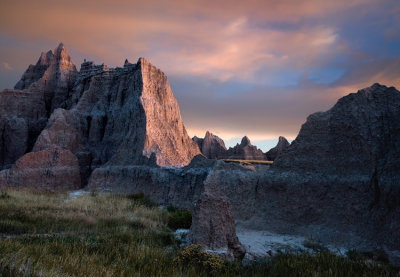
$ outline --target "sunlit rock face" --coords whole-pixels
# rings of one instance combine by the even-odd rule
[[[137,165],[182,166],[188,164],[196,154],[200,154],[198,146],[188,136],[182,121],[177,101],[174,97],[165,74],[141,57],[137,63],[131,64],[127,60],[122,68],[113,68],[84,61],[79,73],[62,43],[53,51],[42,53],[36,65],[30,65],[13,90],[6,90],[0,93],[0,104],[3,108],[0,112],[1,151],[0,164],[1,168],[9,168],[27,152],[37,153],[51,149],[63,149],[78,160],[82,183],[76,178],[71,178],[78,182],[77,187],[87,183],[92,171],[106,164],[122,166]],[[19,183],[11,179],[21,171],[13,170],[14,174],[8,175],[6,185]],[[44,160],[51,155],[42,155]]]

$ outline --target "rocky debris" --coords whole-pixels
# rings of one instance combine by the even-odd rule
[[[192,226],[190,232],[190,238],[193,244],[201,244],[219,253],[224,252],[227,258],[228,257],[241,260],[245,254],[245,250],[243,246],[239,241],[236,235],[236,231],[235,222],[230,202],[226,199],[206,193],[204,193],[196,203],[194,209],[192,221]]]
[[[285,137],[281,136],[280,135],[278,142],[276,146],[271,149],[267,152],[265,154],[267,160],[273,161],[280,155],[283,150],[287,148],[290,144]]]
[[[226,156],[226,152],[227,150],[225,146],[225,144],[223,140],[217,136],[207,131],[203,140],[196,137],[193,138],[193,142],[194,141],[198,144],[201,151],[203,155],[207,157],[209,159],[217,159]]]
[[[255,146],[252,145],[248,137],[244,136],[241,141],[241,143],[236,145],[235,147],[231,148],[228,149],[224,158],[230,159],[234,159],[255,160],[265,160],[265,157],[262,151]]]

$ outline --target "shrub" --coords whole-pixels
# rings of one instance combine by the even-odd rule
[[[8,191],[1,191],[0,194],[0,199],[9,199],[10,197],[10,195],[6,192]]]
[[[142,192],[134,194],[132,194],[128,195],[127,198],[133,200],[134,200],[135,204],[140,205],[138,206],[152,207],[156,207],[157,205],[157,203],[156,202],[152,200]]]
[[[171,212],[175,212],[179,210],[175,207],[171,205],[170,204],[167,208],[167,211],[173,213]]]
[[[197,271],[204,271],[207,275],[216,276],[220,274],[224,271],[225,267],[224,261],[218,255],[214,255],[203,251],[203,245],[191,245],[178,252],[178,254],[174,261],[177,265],[185,269],[186,268],[194,267]]]
[[[188,210],[174,210],[176,211],[170,213],[168,216],[168,226],[172,229],[181,229],[179,228],[185,229],[189,229],[191,225],[192,221],[192,212]]]

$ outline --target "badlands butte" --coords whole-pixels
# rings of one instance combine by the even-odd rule
[[[252,253],[250,247],[241,241],[235,232],[266,232],[270,234],[310,238],[324,245],[339,249],[353,249],[374,253],[385,253],[393,264],[400,264],[400,92],[393,87],[376,84],[343,97],[328,111],[314,113],[308,117],[295,140],[290,145],[283,136],[276,147],[265,153],[253,146],[247,136],[234,148],[226,149],[223,140],[207,132],[204,138],[190,138],[183,125],[177,101],[174,97],[165,74],[142,57],[135,63],[125,62],[122,67],[113,68],[84,61],[79,72],[62,43],[53,51],[42,53],[36,65],[30,65],[14,88],[0,92],[0,187],[23,187],[51,190],[73,190],[80,189],[106,191],[121,193],[144,193],[160,204],[190,209],[194,212],[190,236],[191,242],[205,244],[212,250],[225,252],[227,256],[240,259],[247,253]],[[222,159],[274,160],[273,164],[229,163]]]

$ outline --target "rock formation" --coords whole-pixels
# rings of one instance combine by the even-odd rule
[[[265,160],[265,157],[262,151],[255,146],[252,145],[248,137],[246,136],[244,137],[243,137],[240,144],[238,144],[234,147],[227,150],[225,158],[234,159],[255,160]]]
[[[252,145],[248,137],[246,136],[242,138],[241,143],[232,148],[226,149],[225,144],[223,140],[217,136],[207,131],[204,138],[199,138],[195,136],[192,140],[197,143],[200,149],[202,154],[206,157],[210,159],[230,159],[253,160],[265,160],[265,157],[262,151],[255,146]]]
[[[25,186],[49,189],[72,189],[87,184],[87,188],[127,193],[143,192],[162,204],[195,210],[193,232],[196,243],[203,241],[211,247],[230,249],[238,258],[243,252],[235,234],[233,215],[243,227],[315,238],[325,244],[366,251],[380,247],[388,254],[392,262],[400,265],[400,197],[400,91],[377,84],[341,98],[332,109],[309,116],[296,139],[283,150],[285,143],[278,143],[274,165],[266,170],[250,169],[240,165],[207,159],[201,155],[198,145],[211,157],[219,158],[219,151],[223,152],[223,143],[209,133],[206,139],[190,139],[183,125],[176,100],[173,95],[165,75],[143,58],[132,64],[125,60],[123,68],[111,68],[85,61],[78,73],[62,44],[55,51],[42,54],[36,66],[30,66],[14,89],[0,92],[0,186]],[[225,158],[248,159],[264,159],[265,155],[244,137],[241,143],[227,151]]]
[[[224,253],[227,257],[241,260],[246,252],[244,248],[239,241],[236,235],[235,219],[234,218],[231,205],[228,200],[221,197],[217,197],[211,194],[203,193],[200,198],[195,204],[190,235],[192,243],[205,245],[208,248],[220,253]]]
[[[60,107],[64,108],[63,103],[69,98],[69,92],[73,87],[78,72],[77,72],[76,68],[62,43],[54,50],[54,52],[50,51],[46,53],[42,53],[36,65],[30,65],[13,89],[20,90],[28,89],[35,93],[43,94],[46,106],[47,115],[49,116],[54,109]]]
[[[1,141],[0,164],[3,169],[8,168],[26,153],[32,151],[22,164],[28,164],[26,160],[50,159],[42,163],[62,167],[65,160],[67,168],[73,165],[72,160],[78,160],[81,180],[86,184],[92,171],[104,165],[123,166],[150,164],[164,166],[179,166],[187,164],[200,152],[196,144],[188,136],[182,122],[177,102],[173,95],[165,74],[141,57],[135,65],[125,61],[124,68],[110,68],[85,61],[82,65],[79,73],[62,43],[53,52],[43,53],[35,66],[31,64],[13,90],[6,90],[0,93],[0,123]],[[12,168],[10,172],[2,173],[2,183],[6,185],[14,185],[18,183],[20,170]],[[62,159],[52,162],[52,155],[65,153],[60,150],[67,151],[69,159]],[[30,171],[39,170],[34,166],[30,166]],[[53,181],[45,182],[50,188]],[[39,154],[43,151],[49,155]],[[53,188],[61,188],[57,184]]]
[[[283,150],[287,148],[290,144],[285,137],[281,136],[280,135],[278,142],[276,146],[265,153],[267,160],[273,161],[280,155]]]
[[[202,139],[195,137],[193,139],[199,146],[201,153],[205,156],[210,159],[217,159],[226,156],[226,152],[227,150],[225,146],[225,144],[223,140],[217,136],[207,131],[205,135],[204,139]]]
[[[326,112],[320,112],[310,115],[300,131],[297,137],[287,149],[274,163],[275,168],[332,174],[365,176],[371,179],[371,183],[383,183],[393,181],[393,177],[400,173],[400,156],[398,155],[400,147],[400,123],[398,119],[400,115],[400,93],[394,88],[375,84],[370,87],[348,95],[340,99],[335,106]]]

